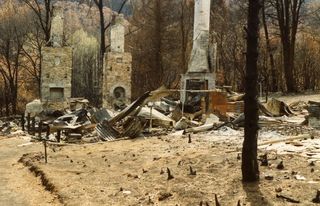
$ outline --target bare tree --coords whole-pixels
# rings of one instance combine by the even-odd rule
[[[287,91],[290,92],[297,92],[298,88],[294,76],[294,68],[295,70],[294,60],[296,41],[296,37],[301,16],[301,9],[306,0],[272,0],[271,2],[276,10],[278,24],[280,32],[280,36],[282,45],[282,49],[284,72],[286,81]]]
[[[257,64],[258,58],[258,48],[259,26],[259,13],[261,6],[261,2],[258,0],[249,0],[249,7],[247,29],[247,42],[246,65],[246,83],[245,88],[246,88],[244,113],[245,115],[245,132],[242,153],[242,176],[244,182],[253,182],[259,180],[259,173],[257,157],[257,148],[258,126],[258,104],[257,100],[258,92],[257,88],[258,72]]]
[[[28,16],[24,9],[20,8],[18,3],[12,2],[8,2],[0,9],[0,33],[2,34],[0,37],[0,75],[4,84],[6,113],[7,116],[11,113],[15,114],[17,110],[18,87],[19,80],[18,82],[22,61],[21,57],[23,50],[23,46],[25,42],[26,36],[28,32],[27,22]]]
[[[243,28],[246,24],[247,17],[244,11],[246,6],[246,1],[240,0],[242,1],[234,1],[232,7],[226,5],[224,1],[214,1],[212,8],[211,15],[211,29],[215,34],[213,35],[217,44],[217,55],[218,63],[216,72],[217,76],[217,84],[224,85],[228,85],[232,86],[234,90],[240,91],[244,91],[245,62],[245,58],[244,54],[245,48],[245,41],[243,37]]]
[[[25,67],[28,73],[36,80],[38,88],[38,93],[41,97],[41,91],[40,86],[41,78],[40,80],[42,67],[41,61],[42,51],[42,47],[46,45],[50,45],[51,27],[51,22],[53,11],[53,4],[54,0],[22,0],[33,12],[33,23],[29,26],[33,29],[28,35],[27,45],[23,48],[23,52],[25,57],[29,64],[29,65]]]
[[[36,81],[38,89],[38,96],[41,96],[41,87],[40,89],[41,81],[42,59],[41,60],[42,49],[46,44],[46,42],[43,33],[40,28],[36,25],[35,26],[34,22],[29,25],[30,27],[30,31],[27,35],[26,37],[26,41],[22,49],[22,54],[24,57],[25,61],[23,65],[22,65],[32,78]]]
[[[178,86],[180,82],[180,75],[187,71],[189,53],[191,49],[193,13],[193,3],[186,0],[173,1],[171,0],[141,0],[136,6],[132,17],[131,24],[135,31],[129,38],[131,45],[133,57],[133,84],[137,89],[133,89],[133,96],[136,97],[145,91],[155,89],[162,85],[165,85],[172,88]]]
[[[191,31],[192,31],[193,9],[193,4],[192,4],[186,0],[181,0],[180,5],[180,19],[179,26],[180,24],[181,42],[181,66],[182,68],[181,73],[183,73],[183,74],[187,71],[188,67],[188,61],[190,50],[191,49],[188,49],[190,41]]]
[[[262,20],[265,36],[266,45],[267,51],[269,57],[271,73],[271,91],[275,92],[278,91],[277,82],[277,69],[276,69],[274,57],[273,52],[271,47],[269,30],[268,28],[266,11],[267,9],[267,4],[266,0],[263,0],[262,9]],[[268,83],[270,81],[267,81],[267,85]],[[268,84],[267,87],[269,87]]]
[[[130,36],[130,40],[132,45],[133,63],[133,79],[134,85],[138,88],[140,88],[142,92],[156,88],[159,86],[163,75],[162,71],[163,67],[162,48],[163,28],[163,18],[162,14],[163,9],[161,7],[163,3],[158,0],[142,0],[140,4],[135,6],[134,14],[131,21],[132,27],[136,28],[137,32]],[[140,94],[135,94],[136,89],[133,89],[134,93],[133,96],[139,96]]]
[[[34,13],[35,14],[38,21],[37,22],[42,30],[45,36],[45,40],[48,45],[50,41],[51,29],[51,20],[52,16],[53,8],[52,9],[53,0],[21,0],[27,4],[28,6]]]

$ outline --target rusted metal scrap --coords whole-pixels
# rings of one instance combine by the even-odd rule
[[[320,129],[320,104],[319,102],[309,101],[309,105],[310,104],[307,109],[309,113],[309,114],[306,118],[307,121],[309,126],[318,129]]]
[[[294,113],[288,105],[282,101],[280,101],[276,99],[271,99],[264,105],[260,103],[259,104],[260,111],[267,115],[267,116],[274,117],[278,117],[286,115],[286,116],[290,116],[295,115]]]
[[[96,130],[102,140],[107,141],[111,141],[124,136],[127,136],[132,138],[137,136],[143,129],[145,125],[143,123],[141,118],[135,116],[140,112],[141,108],[145,103],[148,97],[150,97],[150,92],[147,92],[144,94],[135,101],[121,112],[117,115],[108,120],[105,120],[97,125]]]
[[[104,108],[100,109],[93,108],[89,110],[89,112],[91,115],[91,121],[95,123],[97,123],[101,122],[106,119],[107,120],[111,119],[112,118],[108,111],[105,109]]]
[[[96,130],[100,138],[105,141],[111,141],[116,139],[120,137],[120,133],[111,126],[107,120],[104,120],[96,126]]]
[[[65,136],[67,141],[75,141],[72,139],[75,139],[80,140],[82,136],[86,133],[91,132],[94,128],[95,126],[88,115],[88,111],[85,109],[79,109],[71,113],[61,116],[53,121],[50,120],[46,121],[42,121],[42,124],[47,125],[48,128],[47,132],[47,136],[55,132],[57,132],[57,140],[60,141],[60,137],[62,130]]]
[[[133,112],[140,106],[142,106],[145,102],[146,99],[150,96],[150,92],[147,92],[144,94],[135,101],[125,109],[117,115],[109,120],[109,123],[112,125],[128,116]]]
[[[145,127],[147,122],[145,118],[141,117],[137,117],[136,116],[132,117],[129,117],[126,122],[125,122],[123,126],[125,130],[123,131],[122,136],[126,136],[131,138],[135,138],[136,137],[142,132]]]
[[[109,141],[122,137],[127,137],[134,138],[138,136],[142,132],[145,127],[147,122],[147,118],[140,115],[139,114],[147,102],[151,101],[155,101],[164,97],[168,95],[172,91],[168,91],[165,87],[161,87],[154,91],[150,91],[145,93],[130,105],[117,115],[107,120],[107,119],[97,125],[96,129],[98,133],[102,140]]]

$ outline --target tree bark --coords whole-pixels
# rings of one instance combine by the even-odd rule
[[[155,43],[155,49],[156,53],[154,54],[155,56],[155,60],[157,71],[159,75],[158,74],[157,84],[155,87],[156,87],[162,83],[164,74],[163,73],[162,53],[162,22],[163,22],[162,18],[162,13],[161,0],[156,0],[155,3],[154,9],[155,19],[155,40],[154,45]]]
[[[98,7],[100,18],[100,52],[98,68],[97,75],[98,80],[97,78],[98,85],[100,89],[99,90],[98,97],[99,95],[98,105],[101,105],[102,103],[102,98],[99,97],[102,96],[103,75],[104,57],[104,56],[106,52],[105,31],[106,33],[105,27],[105,23],[103,9],[103,0],[100,0],[99,3]]]
[[[42,1],[38,0],[23,0],[26,4],[35,14],[39,22],[38,22],[44,34],[46,43],[47,44],[49,45],[50,41],[51,33],[51,27],[52,7],[52,0],[46,0]],[[44,3],[44,12],[42,6]]]
[[[284,71],[286,81],[287,91],[290,92],[298,92],[296,81],[294,75],[295,63],[294,65],[295,47],[297,30],[299,25],[299,21],[301,16],[301,10],[302,6],[305,2],[305,0],[275,0],[275,7],[277,11],[277,18],[279,26],[282,46],[283,51],[282,51]]]
[[[262,16],[262,20],[264,29],[265,37],[266,42],[267,52],[269,56],[270,65],[271,73],[271,84],[272,82],[271,90],[272,92],[276,92],[278,91],[277,76],[277,70],[276,72],[274,57],[272,52],[270,40],[269,35],[268,26],[266,21],[265,4],[265,0],[263,0]],[[267,81],[267,86],[269,83],[269,81]]]
[[[258,104],[257,100],[258,92],[258,86],[257,82],[258,78],[258,70],[257,66],[258,54],[258,47],[259,25],[259,11],[261,7],[259,0],[249,0],[249,5],[247,35],[247,42],[246,65],[246,78],[245,76],[246,83],[245,87],[246,91],[245,100],[245,106],[244,110],[245,116],[245,130],[243,146],[242,153],[242,176],[244,182],[253,182],[259,180],[259,171],[257,159],[257,148],[258,126]]]

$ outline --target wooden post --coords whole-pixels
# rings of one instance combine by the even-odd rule
[[[266,104],[268,102],[269,88],[268,83],[266,83],[266,92],[265,90],[266,96]]]
[[[60,142],[61,138],[61,130],[58,130],[57,133],[57,141]]]
[[[27,131],[30,135],[30,113],[28,113],[27,116]]]
[[[48,141],[50,133],[50,127],[48,123],[47,125],[46,134],[46,138]]]
[[[43,124],[41,120],[39,123],[38,130],[38,135],[39,139],[41,139],[42,129]]]
[[[206,102],[205,97],[201,97],[201,101],[200,105],[201,103],[201,108],[202,114],[205,114],[206,112],[206,104],[207,106]]]
[[[32,135],[35,135],[35,117],[32,117],[32,126],[31,131]]]
[[[22,131],[25,131],[25,117],[24,112],[21,117],[21,123]]]
[[[47,141],[45,138],[43,141],[44,145],[44,149],[45,159],[45,163],[47,163]]]
[[[150,107],[150,119],[149,132],[151,132],[152,128],[152,111],[153,107],[151,105]]]

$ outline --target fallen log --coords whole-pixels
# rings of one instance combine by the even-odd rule
[[[298,200],[292,199],[294,198],[286,197],[287,196],[277,194],[276,197],[279,198],[286,200],[287,202],[294,203],[300,203],[300,201]]]
[[[302,135],[294,136],[283,139],[275,140],[268,141],[266,142],[259,143],[258,146],[262,146],[278,143],[290,141],[295,140],[299,140],[312,138],[313,137],[309,134],[304,134]]]
[[[194,132],[192,133],[204,132],[210,130],[214,128],[214,124],[207,124],[205,125],[201,125],[203,126],[189,128],[184,130],[184,133],[189,133]]]

